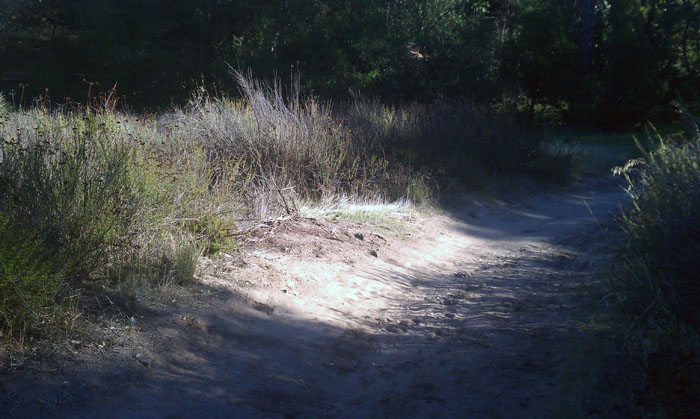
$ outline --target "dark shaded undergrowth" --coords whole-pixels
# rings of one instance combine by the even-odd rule
[[[637,384],[637,400],[649,414],[656,416],[697,417],[700,413],[697,402],[700,398],[700,313],[698,309],[700,301],[700,152],[700,131],[692,120],[685,138],[657,138],[658,148],[616,170],[627,178],[633,207],[621,220],[626,239],[612,267],[612,291],[618,300],[618,326],[624,349],[638,365]]]

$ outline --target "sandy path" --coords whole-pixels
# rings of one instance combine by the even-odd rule
[[[619,187],[603,180],[586,182],[573,192],[541,194],[519,204],[492,204],[471,208],[468,212],[426,219],[421,232],[400,238],[390,238],[376,257],[358,252],[365,247],[338,244],[331,256],[269,251],[257,258],[270,264],[265,268],[247,268],[233,274],[255,276],[246,287],[226,277],[207,279],[216,296],[152,319],[111,350],[82,351],[75,359],[56,360],[56,373],[17,371],[6,374],[0,406],[9,416],[46,415],[76,417],[523,417],[587,414],[577,392],[565,386],[569,365],[563,348],[582,337],[576,323],[591,302],[584,291],[591,280],[591,269],[578,255],[625,198]],[[133,358],[138,350],[153,361],[147,369]],[[351,243],[344,236],[331,241]]]

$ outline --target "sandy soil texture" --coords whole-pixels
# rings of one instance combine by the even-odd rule
[[[348,417],[477,417],[616,416],[615,410],[585,388],[594,369],[572,362],[571,354],[599,338],[595,331],[581,329],[579,322],[591,304],[592,269],[582,254],[626,197],[619,186],[606,179],[589,179],[570,191],[541,193],[515,203],[476,203],[463,211],[413,220],[419,226],[411,231],[385,232],[363,224],[302,219],[266,223],[258,227],[247,240],[256,244],[240,256],[223,256],[207,262],[199,278],[199,297],[135,321],[135,325],[116,331],[110,345],[76,345],[74,353],[27,368],[11,368],[3,373],[0,394],[0,416],[19,417]]]

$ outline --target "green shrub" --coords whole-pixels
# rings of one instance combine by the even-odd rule
[[[206,255],[213,255],[221,251],[226,251],[231,252],[237,247],[237,243],[232,237],[235,226],[230,221],[223,217],[209,216],[197,219],[189,220],[185,223],[186,229],[195,237],[197,242],[201,244]]]
[[[624,345],[642,367],[646,382],[640,391],[648,407],[663,415],[696,417],[699,412],[689,400],[697,400],[700,383],[700,340],[698,333],[700,326],[700,227],[700,135],[683,142],[659,138],[659,147],[654,151],[646,153],[644,158],[631,161],[615,171],[626,176],[633,206],[621,219],[627,243],[621,250],[613,274],[613,291],[620,296],[620,328],[624,330],[627,338]]]
[[[14,141],[0,145],[0,210],[9,211],[33,226],[42,245],[60,258],[67,279],[75,283],[89,278],[99,264],[105,262],[113,251],[129,245],[130,227],[138,206],[130,176],[130,152],[125,141],[106,119],[98,116],[86,116],[82,119],[38,113],[16,129]]]
[[[16,219],[0,212],[0,331],[12,338],[23,340],[26,333],[41,324],[51,312],[57,295],[62,285],[61,273],[57,268],[57,260],[43,247],[37,233],[19,224]]]
[[[700,138],[683,144],[676,144],[662,140],[657,150],[646,154],[646,158],[632,161],[617,171],[625,174],[629,182],[634,209],[624,217],[624,228],[629,241],[625,254],[629,264],[639,265],[635,270],[648,305],[654,302],[683,322],[700,326],[700,314],[696,309],[700,300],[700,260],[697,256],[700,252]]]
[[[171,270],[178,284],[187,284],[192,282],[197,266],[200,254],[198,247],[195,243],[187,243],[185,244],[180,244],[175,248],[174,257],[172,261]]]

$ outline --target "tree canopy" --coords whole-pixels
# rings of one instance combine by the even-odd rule
[[[697,103],[700,90],[700,3],[691,0],[507,0],[181,0],[0,0],[0,89],[8,96],[28,84],[26,98],[48,90],[55,101],[86,96],[86,82],[98,82],[105,90],[117,83],[119,93],[133,106],[160,106],[184,99],[198,82],[234,93],[229,68],[251,69],[261,77],[301,73],[304,90],[325,97],[345,97],[350,90],[379,95],[389,101],[416,100],[465,99],[491,106],[516,106],[528,113],[547,107],[570,123],[613,128],[627,127],[649,118],[670,118],[673,114],[672,102],[679,96],[690,104]]]

